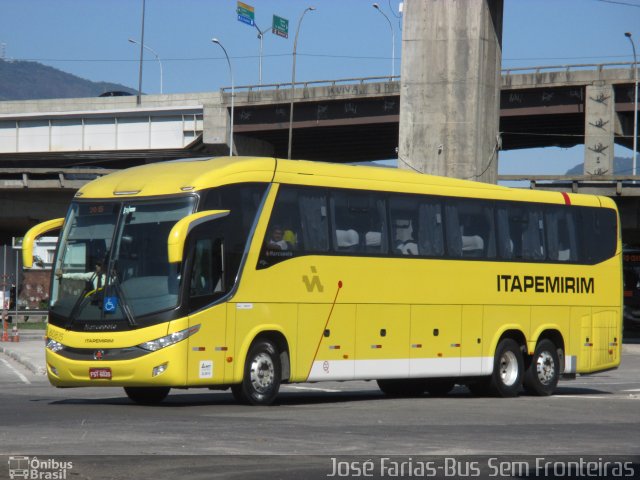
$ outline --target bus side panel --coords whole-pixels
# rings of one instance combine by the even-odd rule
[[[491,373],[483,371],[483,359],[482,355],[483,343],[483,314],[484,308],[480,305],[463,305],[462,310],[461,357],[461,366],[460,375],[465,376],[469,375],[471,376]]]
[[[220,384],[224,382],[225,368],[225,359],[228,348],[226,337],[226,305],[222,304],[201,311],[189,317],[189,327],[200,325],[198,332],[189,337],[187,383],[193,386],[215,384]]]
[[[457,305],[412,305],[411,310],[411,326],[410,349],[411,364],[410,377],[456,377],[460,375],[461,333],[461,307]]]
[[[569,370],[569,373],[586,372],[590,370],[591,366],[591,354],[592,350],[591,343],[592,339],[591,316],[591,307],[571,307],[571,314],[572,333],[571,338],[571,347],[566,354],[567,360],[572,356],[577,356],[577,363],[574,371]]]
[[[352,304],[336,304],[331,311],[332,304],[303,304],[299,306],[298,351],[297,362],[293,365],[291,381],[349,380],[354,378],[355,370],[355,318],[356,306]]]
[[[591,359],[591,369],[595,370],[599,370],[616,367],[620,362],[620,357],[621,339],[618,333],[617,320],[620,316],[620,311],[611,308],[599,309],[594,308],[592,315],[592,322],[593,329],[592,336],[593,347]]]
[[[408,305],[373,304],[358,304],[356,314],[356,354],[355,377],[362,379],[407,378],[409,374],[409,329],[410,309]]]

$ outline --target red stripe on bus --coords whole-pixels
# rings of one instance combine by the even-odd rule
[[[571,205],[571,203],[569,195],[565,192],[561,192],[562,195],[565,201],[566,206],[567,205]]]

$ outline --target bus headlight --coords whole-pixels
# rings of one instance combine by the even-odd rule
[[[141,348],[150,351],[156,351],[175,344],[187,338],[198,331],[201,325],[197,325],[154,340],[148,341],[138,345]]]
[[[64,347],[62,344],[50,338],[49,338],[47,339],[46,340],[46,348],[50,350],[55,353],[63,349]]]

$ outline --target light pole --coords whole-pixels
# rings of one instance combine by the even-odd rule
[[[232,66],[227,52],[225,48],[220,41],[216,38],[212,38],[212,42],[219,45],[222,49],[224,53],[227,60],[230,72],[231,82],[231,106],[230,121],[229,144],[229,156],[233,156],[233,138],[234,116],[234,79]]]
[[[162,62],[157,52],[150,47],[146,45],[141,45],[148,50],[155,56],[158,61],[160,69],[160,94],[163,94],[163,67]],[[129,37],[128,41],[133,44],[139,44],[139,42]]]
[[[296,33],[294,41],[293,51],[292,78],[291,86],[290,107],[289,132],[288,133],[288,154],[287,158],[291,160],[292,146],[292,134],[293,112],[294,101],[295,81],[296,57],[297,42],[301,24],[304,17],[307,12],[313,11],[317,8],[314,7],[307,7],[302,14],[297,25]]]
[[[392,38],[392,77],[395,76],[395,33],[391,22],[389,18],[380,8],[379,3],[373,3],[372,6],[383,15],[389,24],[391,30]]]
[[[258,34],[257,38],[258,38],[260,42],[259,59],[259,85],[262,85],[262,69],[263,47],[263,39],[265,31],[262,31],[254,22],[254,26],[258,32]]]
[[[142,0],[142,10],[141,31],[140,48],[139,71],[139,77],[138,92],[136,101],[137,105],[141,104],[142,81],[143,63],[143,52],[144,36],[145,14],[145,0]]]
[[[638,69],[635,45],[630,32],[625,32],[625,35],[629,40],[632,46],[633,52],[634,61],[633,65],[634,71],[634,115],[633,138],[633,146],[632,169],[632,175],[635,176],[637,164],[636,164],[638,128]]]

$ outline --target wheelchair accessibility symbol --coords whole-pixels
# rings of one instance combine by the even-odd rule
[[[105,313],[114,313],[116,310],[118,306],[118,299],[119,298],[110,296],[111,297],[105,297],[103,305],[103,309]]]

